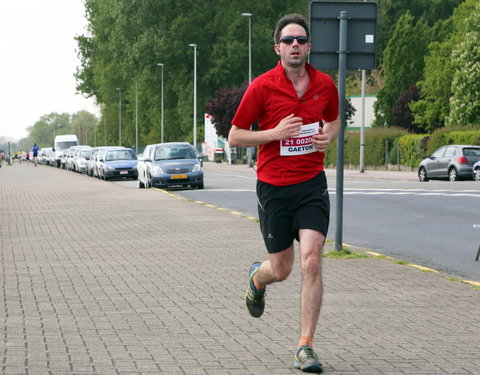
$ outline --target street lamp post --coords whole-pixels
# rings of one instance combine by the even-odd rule
[[[241,15],[248,18],[248,45],[249,61],[248,82],[250,86],[250,84],[252,80],[252,69],[251,48],[251,21],[252,13],[241,13]],[[248,165],[253,168],[253,155],[255,148],[251,147],[247,148],[247,153]]]
[[[136,77],[132,79],[135,81],[135,151],[138,155],[138,81]]]
[[[195,149],[196,150],[197,150],[197,146],[196,145],[197,141],[196,136],[196,124],[197,110],[196,106],[197,94],[197,83],[196,72],[197,68],[196,55],[196,50],[197,44],[189,44],[189,46],[194,48],[194,102],[193,107],[194,105],[193,112],[194,112],[193,117],[193,124],[194,128],[193,137],[193,145]]]
[[[251,20],[252,14],[250,13],[241,13],[242,16],[247,17],[248,17],[249,35],[248,45],[249,55],[249,84],[251,83],[252,77],[252,68],[251,49]]]
[[[107,124],[106,120],[105,107],[103,110],[104,129],[104,146],[108,145],[107,144]]]
[[[121,140],[121,93],[122,89],[120,88],[116,88],[116,89],[119,93],[119,141],[118,143],[120,147],[122,143]]]
[[[164,64],[162,63],[157,63],[157,66],[159,66],[162,68],[161,77],[161,141],[163,144],[164,140],[164,73]]]

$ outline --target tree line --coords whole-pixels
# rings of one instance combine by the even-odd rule
[[[207,108],[215,108],[215,100],[224,98],[226,89],[238,93],[248,82],[248,17],[242,16],[245,11],[251,13],[252,73],[255,77],[274,67],[279,58],[273,52],[273,34],[276,22],[284,14],[296,12],[308,17],[310,0],[257,1],[209,0],[155,0],[137,1],[115,0],[85,0],[87,32],[76,37],[81,64],[75,74],[78,91],[88,97],[94,97],[101,109],[101,115],[94,125],[88,125],[88,142],[93,134],[102,143],[117,144],[119,136],[119,118],[121,114],[122,145],[134,146],[137,120],[139,132],[139,146],[159,142],[161,129],[161,89],[163,72],[165,141],[193,141],[193,125],[194,49],[188,44],[196,44],[197,80],[197,144],[203,139],[203,114]],[[479,106],[474,100],[477,93],[480,33],[476,20],[480,14],[478,0],[378,0],[377,39],[378,69],[368,72],[367,93],[377,94],[375,127],[402,127],[413,133],[429,132],[438,127],[461,125],[478,126]],[[347,95],[358,95],[360,91],[360,73],[349,70],[347,80]],[[223,113],[234,113],[234,108],[222,108]],[[41,125],[36,123],[30,130],[35,133]],[[62,114],[50,114],[45,116],[62,118]],[[335,78],[336,72],[326,71]],[[70,115],[71,126],[75,115]],[[53,133],[48,125],[45,131]]]

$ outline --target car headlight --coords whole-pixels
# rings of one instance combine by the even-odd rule
[[[109,165],[105,165],[104,168],[104,170],[109,171],[115,169],[113,167]]]
[[[154,176],[158,176],[166,173],[164,171],[160,166],[154,166],[152,169],[151,174]]]
[[[202,169],[200,165],[201,164],[195,164],[192,169],[192,172],[200,172]]]

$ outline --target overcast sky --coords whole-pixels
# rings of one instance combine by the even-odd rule
[[[98,111],[93,99],[85,99],[81,94],[76,94],[74,74],[79,63],[77,56],[77,46],[74,37],[85,33],[86,23],[83,0],[1,0],[0,5],[0,136],[18,139],[27,135],[26,129],[31,126],[43,115],[53,112],[64,113],[74,113],[81,110],[87,110],[98,115]]]

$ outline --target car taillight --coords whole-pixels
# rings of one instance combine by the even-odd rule
[[[466,157],[462,156],[458,157],[458,163],[461,164],[468,164],[468,161]]]

